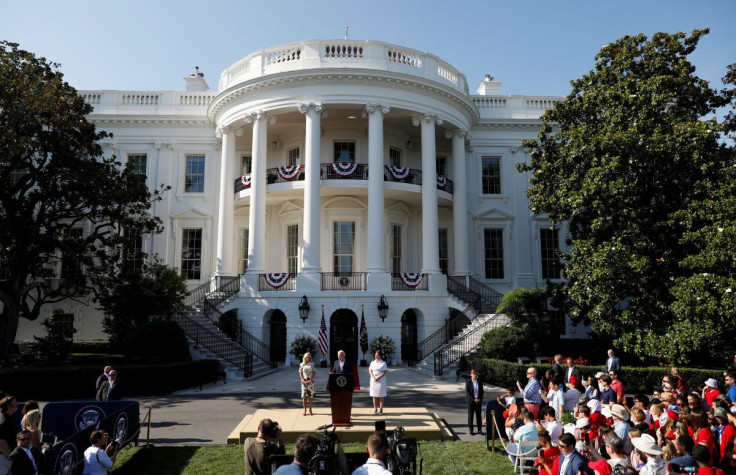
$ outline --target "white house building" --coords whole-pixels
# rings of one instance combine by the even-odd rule
[[[488,75],[472,93],[462,73],[437,56],[378,41],[316,40],[275,47],[247,55],[222,72],[214,91],[199,72],[184,78],[186,91],[79,91],[95,109],[88,119],[115,136],[104,143],[105,152],[135,165],[152,189],[163,183],[173,186],[161,202],[152,203],[151,212],[163,220],[164,234],[142,237],[141,248],[180,270],[192,289],[239,275],[239,289],[218,307],[241,320],[244,330],[271,347],[272,359],[283,360],[290,341],[302,334],[317,335],[324,314],[331,354],[342,348],[359,359],[358,328],[364,315],[369,338],[388,334],[397,344],[397,360],[413,359],[418,343],[443,326],[453,310],[462,312],[470,303],[447,288],[462,284],[482,294],[483,285],[502,294],[517,287],[543,286],[546,279],[558,279],[560,272],[554,251],[565,242],[564,230],[552,228],[545,217],[532,215],[525,193],[529,175],[517,172],[515,164],[528,159],[521,141],[537,137],[540,115],[561,98],[500,95],[500,83]],[[100,311],[77,302],[62,304],[81,339],[103,338]],[[28,339],[41,328],[38,322],[21,321],[18,339]],[[562,319],[561,331],[566,337],[582,336],[579,328]],[[388,305],[386,318],[379,318],[378,302]],[[300,317],[300,302],[310,306]]]

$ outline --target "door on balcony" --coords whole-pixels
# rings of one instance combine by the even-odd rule
[[[339,309],[332,314],[330,321],[330,339],[329,354],[330,362],[337,360],[337,353],[340,349],[345,351],[347,360],[351,362],[358,362],[361,356],[359,353],[358,320],[357,316],[352,310],[346,309]]]
[[[271,315],[270,324],[270,339],[269,343],[270,349],[270,357],[271,361],[276,361],[281,362],[285,361],[286,353],[286,316],[282,311],[277,310]]]
[[[411,365],[415,363],[417,359],[417,320],[416,313],[411,309],[407,309],[401,317],[401,359]]]

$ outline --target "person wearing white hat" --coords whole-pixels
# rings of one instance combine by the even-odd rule
[[[639,472],[640,475],[667,475],[667,462],[661,457],[662,451],[653,437],[647,434],[644,434],[631,440],[636,451],[636,456],[644,465]]]
[[[705,402],[708,408],[709,408],[713,405],[713,401],[721,394],[718,388],[718,381],[714,378],[708,378],[704,383],[704,387],[701,394],[702,398]]]
[[[632,450],[631,440],[628,435],[631,426],[629,422],[630,415],[624,406],[617,404],[615,404],[610,408],[611,416],[614,422],[613,429],[615,434],[624,441],[624,450],[626,454],[630,454]]]

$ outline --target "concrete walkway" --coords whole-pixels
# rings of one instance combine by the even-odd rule
[[[145,425],[141,426],[141,443],[145,443],[147,439],[154,445],[180,445],[225,444],[227,437],[246,414],[251,414],[260,409],[283,409],[301,407],[300,388],[296,367],[281,367],[276,372],[255,380],[220,382],[180,391],[168,396],[140,399],[142,419],[151,410],[151,423],[150,436]],[[458,440],[484,441],[486,437],[478,435],[470,436],[467,427],[467,413],[464,397],[464,381],[456,382],[454,374],[437,380],[406,367],[390,367],[387,377],[388,388],[385,408],[396,408],[421,406],[439,415]],[[354,407],[372,407],[372,401],[367,391],[368,368],[358,368],[362,388],[354,394]],[[329,408],[329,394],[324,389],[328,374],[327,369],[317,368],[317,393],[314,403],[315,407]],[[485,402],[504,391],[500,388],[485,386]]]

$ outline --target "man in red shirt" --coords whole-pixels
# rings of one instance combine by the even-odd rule
[[[615,370],[609,370],[608,373],[612,380],[610,386],[615,392],[617,396],[617,404],[624,405],[625,395],[625,388],[623,384],[618,377],[618,372]]]

